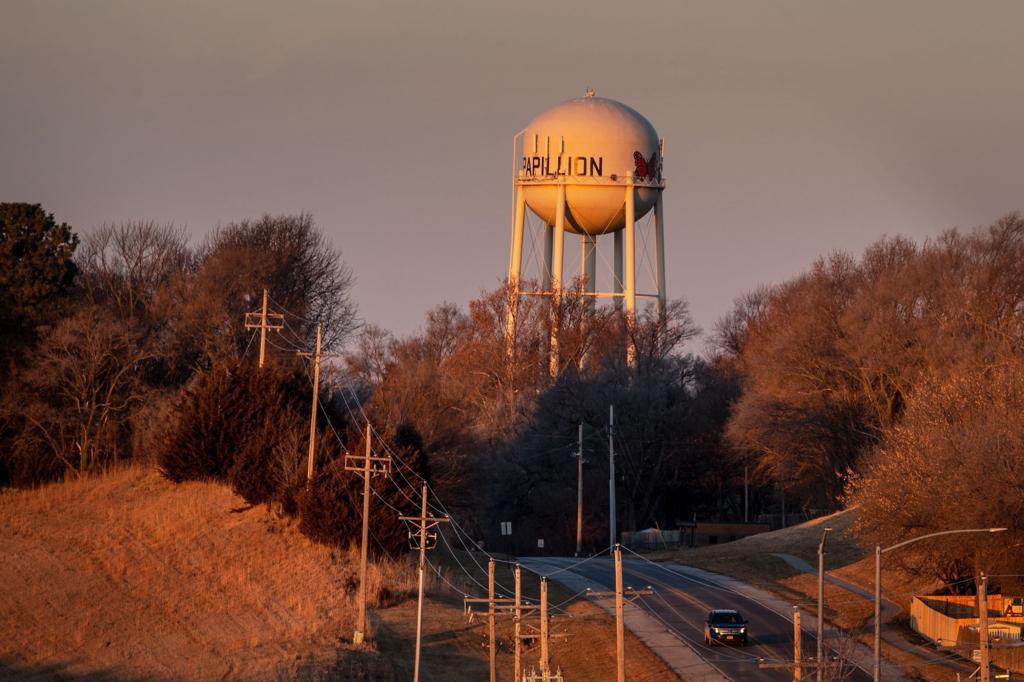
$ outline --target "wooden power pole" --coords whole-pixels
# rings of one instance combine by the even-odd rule
[[[616,623],[616,661],[617,669],[616,676],[617,682],[625,682],[625,658],[624,635],[624,612],[621,549],[617,543],[614,550],[615,578],[615,601]]]
[[[386,475],[390,474],[391,460],[390,456],[376,457],[372,456],[371,441],[371,426],[367,422],[365,436],[365,455],[361,457],[345,454],[344,470],[356,472],[363,477],[362,531],[360,557],[359,612],[353,639],[353,644],[362,644],[365,638],[366,626],[366,608],[367,596],[366,592],[368,559],[368,543],[370,488],[370,478],[376,474]]]
[[[793,606],[794,648],[794,669],[793,678],[794,682],[799,682],[802,680],[801,657],[802,652],[801,641],[801,624],[800,626],[801,615],[797,606]]]
[[[490,682],[496,682],[496,652],[495,629],[495,593],[494,589],[495,581],[495,563],[492,557],[488,563],[488,622]]]
[[[988,619],[988,596],[987,583],[988,577],[982,573],[980,578],[979,595],[979,624],[980,656],[980,682],[990,682],[990,653]]]
[[[517,563],[514,568],[515,597],[514,608],[514,682],[520,682],[522,673],[521,664],[521,630],[522,608],[521,585],[521,567]]]
[[[421,500],[422,498],[421,514],[415,517],[399,516],[400,520],[418,523],[418,530],[414,533],[410,533],[412,548],[419,550],[418,569],[418,596],[416,638],[414,669],[414,682],[419,682],[421,652],[423,609],[426,557],[425,552],[436,540],[437,534],[427,532],[441,523],[450,521],[447,517],[429,517],[427,484],[424,480],[422,486]]]
[[[309,444],[307,467],[307,481],[312,479],[314,470],[314,465],[316,438],[316,423],[318,408],[319,373],[321,358],[321,336],[322,326],[318,323],[316,338],[315,353],[311,354],[302,352],[298,353],[301,356],[313,358],[314,372]]]
[[[626,600],[631,602],[642,596],[650,595],[654,593],[650,586],[644,589],[635,589],[631,587],[623,587],[621,546],[615,543],[613,553],[614,560],[615,588],[614,592],[600,592],[588,591],[587,597],[614,597],[615,601],[616,629],[616,682],[625,682],[625,652],[624,629],[624,608]]]
[[[583,465],[585,461],[583,457],[583,425],[581,422],[578,427],[578,446],[577,451],[574,456],[578,459],[577,503],[577,520],[576,543],[576,551],[575,556],[579,557],[582,552],[583,492]]]
[[[260,329],[259,365],[259,369],[264,367],[266,340],[266,334],[267,330],[280,331],[284,326],[284,316],[280,313],[268,313],[268,288],[263,288],[262,307],[260,311],[245,313],[245,329]]]
[[[540,580],[540,635],[541,641],[540,664],[542,676],[546,676],[550,672],[549,665],[549,631],[548,608],[548,589],[546,576],[542,576]]]

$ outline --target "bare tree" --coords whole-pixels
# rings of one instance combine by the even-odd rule
[[[12,447],[25,459],[37,458],[41,451],[60,464],[62,469],[77,476],[93,471],[111,462],[129,457],[127,416],[142,398],[139,377],[143,364],[152,356],[140,347],[137,334],[127,322],[113,318],[98,308],[86,308],[61,322],[46,334],[37,351],[37,359],[26,373],[20,386],[5,403],[5,412],[25,425]]]
[[[81,272],[80,284],[90,302],[96,305],[107,305],[122,317],[154,316],[153,305],[160,295],[163,287],[176,278],[183,277],[193,271],[195,264],[185,231],[172,225],[161,225],[147,221],[105,224],[85,238],[76,258]]]
[[[351,297],[351,289],[354,279],[351,269],[341,258],[340,252],[331,246],[308,212],[296,215],[264,216],[256,220],[246,220],[218,229],[200,251],[200,267],[192,294],[205,299],[211,299],[227,318],[236,319],[259,302],[263,286],[268,288],[277,305],[290,311],[289,323],[300,339],[311,339],[319,322],[324,328],[323,347],[328,350],[337,349],[358,324],[355,304]],[[238,345],[245,334],[235,334],[234,342]]]
[[[870,544],[890,545],[916,535],[958,528],[1008,527],[1011,531],[998,536],[978,535],[952,536],[914,545],[892,559],[910,570],[955,583],[982,570],[991,573],[1015,573],[1018,562],[1015,549],[1024,534],[1024,426],[1024,359],[1016,355],[991,364],[967,363],[944,369],[926,377],[915,390],[901,423],[890,430],[881,446],[869,456],[863,471],[854,481],[848,501],[859,506],[856,530]]]

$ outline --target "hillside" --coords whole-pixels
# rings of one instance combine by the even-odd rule
[[[873,553],[859,543],[852,530],[857,511],[852,509],[838,512],[783,529],[751,536],[723,544],[656,553],[659,558],[674,560],[709,570],[734,576],[748,582],[781,592],[792,589],[796,594],[805,592],[808,584],[816,591],[816,578],[793,568],[777,555],[788,554],[816,567],[818,546],[824,529],[830,528],[825,555],[825,566],[829,574],[867,588],[873,586],[874,572]],[[886,568],[884,584],[885,597],[905,606],[913,594],[919,594],[939,587],[934,580],[908,574],[891,563]],[[846,594],[843,598],[845,626],[861,625],[870,614],[871,604],[857,604],[862,600]]]
[[[135,468],[37,489],[0,492],[0,544],[5,550],[0,566],[0,678],[19,680],[86,678],[101,680],[325,679],[394,681],[411,678],[415,627],[415,580],[410,561],[372,565],[368,589],[376,608],[369,615],[374,651],[350,646],[356,610],[357,555],[317,546],[262,507],[250,508],[224,485],[213,483],[170,483],[154,471]],[[486,631],[481,617],[467,623],[460,592],[431,579],[424,629],[423,680],[473,682],[487,677]],[[554,584],[550,598],[567,612],[552,625],[552,659],[574,679],[599,679],[615,665],[613,621],[601,610]],[[631,634],[627,634],[630,678],[668,680],[676,676]],[[498,675],[501,680],[511,679],[511,623],[504,617],[499,624]],[[535,665],[539,654],[535,646],[524,647],[525,665]],[[524,591],[537,594],[537,576],[524,575]],[[444,579],[468,591],[473,588],[455,572]],[[507,584],[512,578],[504,564],[499,579]]]
[[[0,675],[6,679],[64,676],[124,679],[317,678],[331,671],[389,679],[388,667],[379,655],[353,651],[340,641],[352,635],[355,574],[350,558],[313,544],[260,508],[251,508],[222,485],[207,483],[170,484],[154,471],[132,469],[80,481],[56,484],[34,491],[8,491],[0,494],[0,544],[4,549],[0,572]]]

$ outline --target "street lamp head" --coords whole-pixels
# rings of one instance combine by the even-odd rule
[[[823,555],[827,536],[832,530],[831,528],[824,528],[819,545],[818,550],[819,555]]]
[[[991,528],[987,530],[991,533],[1007,531],[1009,529],[1005,528]]]

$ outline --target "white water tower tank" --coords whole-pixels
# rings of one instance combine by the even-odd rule
[[[564,177],[566,197],[566,229],[577,234],[598,235],[615,232],[625,226],[623,187],[631,177],[636,187],[635,219],[639,220],[654,206],[662,181],[661,147],[658,135],[652,124],[640,113],[621,102],[595,96],[589,90],[586,96],[564,102],[535,117],[526,128],[522,140],[522,162],[518,173],[529,208],[548,224],[555,224],[558,188],[553,182]]]

